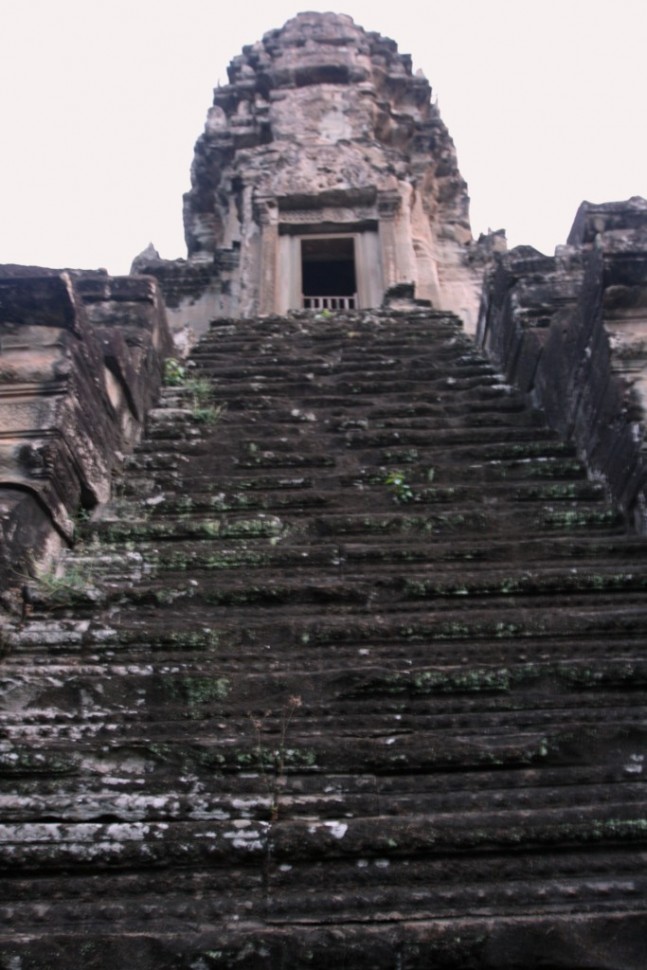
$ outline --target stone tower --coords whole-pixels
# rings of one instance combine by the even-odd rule
[[[388,291],[404,293],[459,314],[469,331],[475,328],[481,272],[480,247],[473,246],[469,223],[466,185],[458,170],[453,142],[432,101],[430,85],[420,71],[413,75],[410,56],[399,53],[395,42],[355,25],[349,16],[329,13],[302,13],[242,52],[229,66],[229,84],[215,90],[204,133],[197,142],[192,170],[192,187],[185,197],[184,218],[189,261],[181,270],[150,264],[150,253],[137,259],[135,269],[167,277],[166,289],[180,288],[173,300],[183,317],[200,330],[199,318],[279,313],[298,308],[360,309],[380,306]]]

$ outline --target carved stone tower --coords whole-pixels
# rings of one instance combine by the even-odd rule
[[[466,185],[458,170],[453,143],[431,97],[430,85],[420,71],[413,75],[410,56],[399,54],[395,42],[356,26],[349,16],[326,13],[302,13],[248,48],[229,65],[229,84],[216,89],[203,136],[197,141],[190,191],[186,194],[184,213],[189,262],[185,269],[192,278],[190,304],[200,303],[200,315],[245,317],[303,308],[365,308],[378,306],[393,287],[459,314],[469,330],[474,330],[480,281],[469,224]],[[136,269],[163,275],[140,258]],[[186,312],[186,299],[176,300]]]

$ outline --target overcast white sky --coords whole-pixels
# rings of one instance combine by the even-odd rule
[[[239,0],[0,0],[0,262],[107,268],[113,273],[128,272],[132,257],[152,241],[166,259],[185,255],[180,198],[187,189],[194,142],[202,130],[214,85],[226,82],[226,65],[235,54],[302,9],[334,9],[350,14],[358,24],[393,38],[427,76],[456,145],[461,171],[469,183],[473,233],[505,227],[511,246],[527,242],[548,253],[565,239],[580,201],[599,202],[647,194],[647,0],[348,0],[344,3]]]

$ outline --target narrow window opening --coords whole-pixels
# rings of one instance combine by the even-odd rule
[[[302,287],[303,307],[309,309],[354,309],[357,305],[357,288],[354,243],[354,238],[345,237],[319,238],[301,240],[302,278]]]

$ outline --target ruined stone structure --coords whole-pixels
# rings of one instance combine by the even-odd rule
[[[647,534],[647,474],[645,466],[645,420],[647,392],[647,200],[636,196],[624,203],[581,204],[566,246],[559,247],[555,257],[546,257],[527,246],[499,256],[483,293],[478,339],[507,374],[546,415],[552,427],[564,435],[572,437],[591,470],[604,481],[637,530]]]
[[[500,235],[472,244],[451,142],[429,101],[429,90],[392,43],[340,16],[306,13],[235,59],[228,88],[218,89],[186,202],[189,260],[167,263],[148,250],[135,264],[151,273],[113,280],[104,273],[0,267],[0,730],[0,970],[430,970],[644,970],[647,915],[646,667],[644,397],[647,255],[647,202],[583,204],[566,246],[549,258],[528,247],[502,253]],[[167,313],[178,341],[190,327],[203,335],[188,358],[173,359]],[[475,299],[484,273],[477,345],[453,310],[475,324]],[[295,113],[302,112],[303,145],[296,140]],[[61,545],[71,549],[55,569],[51,560]]]
[[[47,562],[74,539],[74,522],[80,509],[89,510],[110,498],[110,474],[140,435],[146,413],[159,394],[163,361],[173,348],[161,298],[153,280],[141,278],[112,279],[102,272],[59,272],[39,268],[0,266],[0,587],[15,586],[41,562]]]
[[[471,243],[466,186],[458,170],[453,143],[430,96],[431,88],[420,72],[413,74],[410,57],[398,53],[395,42],[356,26],[349,16],[301,14],[244,51],[229,66],[229,84],[216,90],[204,133],[196,145],[191,190],[185,198],[185,227],[189,255],[188,264],[163,264],[147,251],[137,262],[137,269],[158,274],[181,319],[199,327],[215,316],[246,317],[310,307],[324,309],[380,307],[386,291],[404,284],[417,298],[458,313],[472,332],[476,324],[484,248]]]

